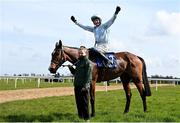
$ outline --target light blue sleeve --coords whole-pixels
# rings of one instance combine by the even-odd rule
[[[101,25],[106,29],[110,27],[114,22],[117,16],[117,15],[114,14],[113,17],[110,17],[112,18],[105,23]]]
[[[94,28],[94,27],[89,26],[85,26],[77,22],[75,24],[82,28],[83,29],[88,31],[93,32]]]

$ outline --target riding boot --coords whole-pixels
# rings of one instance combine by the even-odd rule
[[[99,52],[99,53],[101,56],[101,57],[107,65],[111,64],[111,62],[103,53]]]
[[[107,65],[111,64],[111,61],[101,52],[94,48],[90,48],[91,52],[92,51],[105,62],[105,66],[109,66]]]

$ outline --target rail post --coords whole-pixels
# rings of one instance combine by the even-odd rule
[[[107,91],[107,81],[104,81],[105,89],[106,93]]]
[[[18,78],[15,78],[15,88],[17,88],[17,82]]]
[[[40,86],[40,78],[38,78],[38,89]]]
[[[52,80],[51,84],[55,83],[54,82],[53,79],[50,80]]]
[[[21,79],[22,83],[23,85],[24,83],[24,78]]]
[[[176,81],[172,81],[174,82],[174,87],[176,87]]]
[[[158,80],[156,80],[156,91],[158,90],[158,86],[157,88],[158,84]]]
[[[8,85],[8,78],[6,78],[6,81]]]

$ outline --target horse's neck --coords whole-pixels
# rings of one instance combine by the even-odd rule
[[[66,54],[66,60],[72,63],[73,64],[77,62],[79,56],[78,52],[78,48],[74,48],[66,46],[63,46],[64,53]]]
[[[78,48],[66,46],[63,46],[63,49],[66,56],[66,60],[72,63],[73,64],[75,64],[78,60],[79,57]],[[95,62],[95,56],[94,56],[88,52],[89,58],[92,62]]]

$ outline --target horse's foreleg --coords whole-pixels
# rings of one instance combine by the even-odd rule
[[[91,110],[91,117],[94,117],[95,115],[95,85],[92,85],[91,83],[90,90],[90,96]]]
[[[128,113],[129,111],[129,110],[131,99],[132,94],[131,91],[130,87],[129,82],[127,83],[123,83],[123,85],[126,95],[126,104],[125,108],[124,113]]]
[[[144,91],[142,82],[138,82],[140,83],[135,83],[136,86],[139,92],[142,99],[143,103],[144,112],[148,111],[147,110],[146,98],[145,91]]]

